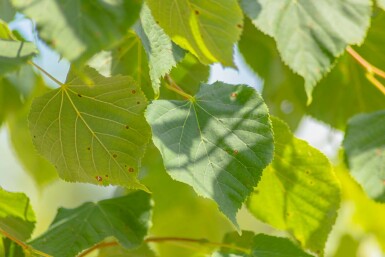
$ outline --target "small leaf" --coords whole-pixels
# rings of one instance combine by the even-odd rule
[[[279,229],[285,230],[292,234],[304,247],[313,251],[319,254],[323,253],[326,241],[336,219],[340,201],[340,188],[337,179],[327,158],[317,150],[308,145],[305,141],[295,138],[290,131],[286,124],[274,117],[273,122],[273,128],[275,139],[275,153],[273,161],[264,172],[261,180],[254,192],[250,197],[247,204],[250,211],[259,219]]]
[[[385,203],[385,133],[385,111],[379,111],[367,114],[362,114],[355,116],[349,121],[343,143],[349,168],[352,175],[363,187],[368,195],[372,198]]]
[[[37,238],[30,243],[32,247],[39,250],[56,257],[71,257],[75,256],[82,251],[102,241],[108,237],[115,237],[121,245],[128,249],[132,249],[140,246],[150,226],[151,212],[151,200],[148,193],[138,191],[122,197],[109,199],[94,203],[88,202],[74,209],[68,209],[60,208],[53,222],[47,232]]]
[[[12,2],[18,10],[35,21],[39,30],[39,36],[71,62],[77,64],[82,64],[94,54],[110,46],[125,35],[126,31],[131,27],[138,18],[141,6],[141,1],[131,0],[121,1],[115,0],[103,1],[71,0],[12,0]]]
[[[140,24],[137,26],[136,31],[141,40],[147,55],[148,59],[150,75],[155,96],[159,96],[160,78],[162,77],[167,73],[183,58],[185,53],[183,49],[174,44],[169,37],[165,34],[163,30],[155,21],[147,5],[144,5],[141,12],[140,20]]]
[[[194,54],[202,63],[207,64],[219,62],[227,66],[233,66],[233,44],[237,42],[241,33],[243,24],[243,19],[242,12],[236,0],[230,0],[224,1],[220,0],[204,1],[178,0],[148,0],[147,2],[155,19],[175,43]]]
[[[6,191],[0,187],[0,229],[5,231],[11,235],[19,240],[23,241],[29,239],[33,231],[35,224],[35,216],[29,201],[28,197],[23,193],[12,193]]]
[[[372,4],[370,0],[338,0],[316,1],[300,0],[296,1],[288,0],[281,1],[259,0],[242,0],[242,6],[244,11],[252,20],[254,24],[265,33],[275,38],[280,53],[284,62],[305,79],[305,88],[309,99],[311,99],[311,94],[314,87],[319,80],[331,69],[336,57],[343,53],[346,47],[350,44],[361,44],[363,41],[370,24],[371,12],[371,6]]]
[[[273,153],[273,141],[271,127],[267,108],[260,97],[254,89],[242,85],[234,86],[218,82],[212,85],[202,84],[201,89],[193,99],[185,101],[172,101],[162,100],[154,101],[147,109],[146,117],[152,128],[154,144],[161,152],[166,169],[172,178],[190,185],[199,195],[213,199],[218,204],[220,209],[233,223],[237,224],[235,215],[248,195],[252,192],[252,188],[258,183],[263,169],[271,160]]]
[[[76,78],[61,87],[35,99],[32,105],[29,120],[29,125],[35,146],[40,153],[53,163],[58,170],[60,177],[67,181],[74,181],[106,185],[112,184],[125,186],[133,188],[147,189],[136,180],[140,161],[144,154],[145,148],[150,137],[150,129],[144,117],[143,113],[147,103],[146,99],[140,89],[130,77],[118,76],[106,78],[89,69],[86,73],[95,84],[91,87],[83,83],[80,79]]]

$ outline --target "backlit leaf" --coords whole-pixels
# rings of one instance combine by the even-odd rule
[[[39,36],[53,47],[66,58],[70,61],[82,64],[94,54],[110,46],[122,38],[137,19],[141,8],[141,1],[135,0],[128,0],[124,1],[116,0],[103,1],[73,0],[12,0],[12,2],[18,10],[35,21],[39,32]]]
[[[154,143],[161,152],[167,172],[176,180],[186,183],[192,186],[199,195],[213,199],[218,204],[220,209],[233,223],[237,224],[235,215],[260,178],[261,172],[271,160],[273,152],[273,141],[271,127],[267,108],[261,98],[254,89],[241,85],[235,86],[218,82],[212,85],[202,84],[199,92],[192,99],[184,101],[173,101],[161,100],[155,101],[147,108],[146,117],[152,128]]]
[[[352,175],[363,187],[369,196],[384,203],[385,201],[385,132],[385,110],[367,114],[361,114],[354,117],[349,121],[343,144],[349,168]]]
[[[45,233],[33,240],[30,244],[35,248],[56,257],[71,257],[75,256],[82,251],[102,241],[108,237],[113,237],[118,240],[121,245],[128,249],[132,249],[140,246],[149,228],[151,216],[151,200],[149,194],[142,191],[138,191],[122,197],[103,200],[96,203],[88,202],[74,209],[68,209],[60,208],[53,222]]]
[[[8,40],[4,40],[0,39],[0,76],[17,69],[23,64],[32,58],[37,52],[37,50],[33,43],[27,42],[16,41]]]
[[[130,77],[120,76],[106,78],[89,69],[87,73],[89,77],[94,82],[94,86],[85,85],[81,80],[76,78],[61,87],[35,99],[32,105],[29,120],[29,125],[34,143],[38,151],[54,164],[58,171],[61,178],[67,181],[85,182],[104,185],[113,184],[126,186],[132,188],[146,189],[136,180],[139,164],[150,136],[150,129],[144,117],[143,113],[147,103],[146,99],[140,89]]]
[[[265,170],[261,180],[254,192],[250,197],[247,204],[250,211],[259,219],[279,229],[285,230],[292,234],[304,247],[313,251],[319,254],[323,253],[325,244],[336,218],[340,200],[340,188],[331,166],[327,158],[316,149],[309,146],[306,142],[296,138],[292,135],[286,124],[274,117],[273,122],[273,130],[275,138],[275,153],[273,162]]]
[[[325,74],[329,72],[334,62],[335,58],[342,54],[347,45],[352,44],[361,44],[363,41],[370,23],[372,2],[369,0],[335,0],[317,1],[299,0],[295,1],[289,0],[280,1],[260,0],[242,0],[242,5],[243,9],[257,27],[265,33],[275,38],[280,53],[284,62],[305,79],[305,89],[310,100],[313,88],[316,84]]]
[[[202,63],[207,64],[215,62],[220,62],[227,66],[233,66],[233,44],[238,41],[240,35],[242,30],[243,18],[242,12],[236,0],[230,0],[224,1],[220,0],[204,1],[180,0],[148,0],[147,2],[155,19],[175,43],[194,54]]]
[[[15,237],[19,240],[23,241],[27,239],[31,236],[35,225],[35,216],[29,201],[28,197],[23,193],[14,193],[6,191],[0,187],[0,229]]]

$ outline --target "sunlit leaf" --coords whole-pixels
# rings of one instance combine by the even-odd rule
[[[70,61],[78,64],[82,64],[94,54],[110,46],[125,35],[127,30],[132,26],[137,19],[141,8],[141,1],[133,0],[120,1],[116,0],[103,1],[73,0],[12,0],[12,2],[18,10],[35,21],[39,32],[39,36],[62,54],[66,58]]]
[[[140,23],[136,30],[146,51],[148,59],[150,75],[155,96],[159,96],[160,79],[174,67],[183,57],[185,53],[183,49],[174,44],[169,37],[165,34],[163,30],[156,22],[152,16],[150,11],[146,4],[144,5],[141,12]]]
[[[273,143],[271,127],[267,108],[260,97],[254,89],[241,85],[235,86],[218,82],[212,85],[202,84],[201,89],[194,98],[184,101],[173,101],[161,100],[155,101],[147,108],[146,117],[152,128],[154,143],[161,152],[167,172],[176,180],[186,183],[192,186],[199,195],[213,199],[218,205],[220,209],[233,223],[237,224],[235,215],[242,204],[259,180],[263,169],[271,160],[273,152]]]
[[[19,240],[24,240],[28,239],[31,235],[33,231],[35,224],[35,216],[31,206],[30,205],[29,198],[23,193],[14,193],[6,191],[0,187],[0,229],[6,232]]]
[[[142,191],[138,191],[122,197],[103,200],[96,203],[88,202],[74,209],[67,209],[61,208],[47,231],[30,243],[35,248],[56,257],[72,257],[84,250],[111,236],[117,239],[121,245],[128,249],[132,249],[140,246],[150,226],[151,212],[151,200],[149,194]]]
[[[233,66],[233,44],[238,41],[240,35],[242,30],[243,18],[242,12],[236,0],[230,0],[224,1],[220,0],[204,1],[180,0],[148,0],[147,2],[155,19],[175,43],[194,54],[202,63],[207,64],[215,62],[220,62],[227,66]]]
[[[343,144],[349,168],[352,175],[363,187],[369,196],[381,202],[385,202],[385,132],[385,111],[379,111],[374,113],[357,115],[349,121]]]
[[[242,5],[243,9],[257,27],[265,33],[275,38],[280,53],[284,62],[305,79],[305,87],[307,94],[310,100],[312,91],[317,82],[330,70],[334,62],[335,58],[339,56],[349,44],[358,44],[362,43],[370,24],[371,12],[371,6],[372,4],[370,0],[338,0],[316,1],[300,0],[296,1],[288,0],[281,1],[259,0],[242,0]]]
[[[261,180],[254,192],[249,199],[247,205],[251,212],[259,219],[279,229],[286,230],[294,236],[304,247],[320,254],[323,253],[326,241],[335,221],[340,202],[340,190],[338,181],[327,158],[316,149],[308,145],[306,142],[296,138],[292,135],[286,124],[274,117],[273,122],[273,129],[275,140],[275,153],[273,161],[264,172]]]
[[[29,120],[29,125],[34,143],[38,151],[54,164],[58,171],[61,178],[67,181],[75,181],[106,185],[111,184],[123,185],[128,187],[146,189],[136,180],[139,164],[150,136],[150,130],[143,114],[147,101],[140,89],[129,76],[115,76],[107,79],[89,68],[87,75],[95,82],[93,86],[85,85],[82,80],[76,78],[61,87],[35,99],[32,105]]]

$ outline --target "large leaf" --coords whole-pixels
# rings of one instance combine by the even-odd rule
[[[83,84],[81,80],[76,78],[55,90],[35,99],[32,105],[29,120],[29,125],[34,143],[38,151],[54,164],[58,171],[61,178],[68,181],[76,181],[107,185],[112,184],[122,185],[132,188],[146,188],[136,180],[140,161],[150,136],[150,129],[144,117],[143,113],[147,103],[146,99],[140,89],[130,77],[118,76],[106,78],[98,74],[90,69],[87,74],[96,83],[90,87]]]
[[[288,0],[280,1],[258,0],[242,0],[242,5],[245,12],[252,20],[257,27],[267,34],[275,38],[278,49],[284,61],[297,73],[306,79],[305,88],[309,99],[311,99],[311,93],[314,86],[331,68],[334,62],[335,58],[339,56],[349,44],[358,44],[362,43],[370,24],[371,12],[371,6],[372,4],[370,0],[336,0],[316,1],[300,0],[296,1]]]
[[[34,97],[50,91],[44,84],[43,79],[33,74],[30,77],[29,74],[22,73],[18,79],[24,81],[23,85],[26,86],[28,81],[33,83],[33,90],[21,109],[11,114],[7,119],[8,127],[8,131],[12,144],[12,145],[19,160],[29,174],[38,186],[44,186],[53,181],[58,176],[52,164],[50,163],[37,152],[33,144],[31,135],[28,126],[28,114],[30,110],[32,101]]]
[[[312,256],[303,251],[289,240],[285,238],[276,237],[263,234],[259,234],[255,236],[251,237],[252,233],[248,233],[244,236],[245,232],[244,230],[242,237],[240,237],[233,233],[227,235],[224,241],[227,245],[232,245],[236,247],[245,250],[243,251],[231,250],[230,251],[231,247],[224,248],[219,251],[214,253],[211,257],[279,257],[312,257]],[[231,241],[227,240],[231,238]]]
[[[23,64],[32,58],[37,52],[37,50],[33,43],[27,42],[4,40],[0,39],[0,76],[17,69]]]
[[[28,198],[25,194],[21,193],[12,193],[6,191],[0,187],[0,230],[2,230],[14,237],[18,239],[23,241],[29,238],[33,231],[35,224],[35,216],[31,206]]]
[[[261,180],[254,192],[249,199],[247,205],[251,212],[259,219],[279,229],[286,230],[294,236],[303,246],[317,253],[323,253],[325,244],[329,233],[335,221],[340,201],[340,191],[338,183],[328,159],[321,153],[307,144],[306,142],[296,138],[292,135],[287,125],[275,118],[273,120],[273,128],[275,139],[275,153],[273,161],[264,172]]]
[[[184,56],[185,52],[171,41],[171,39],[165,34],[163,30],[155,21],[147,5],[144,5],[141,12],[140,23],[137,27],[136,31],[139,36],[146,51],[149,62],[149,68],[152,85],[156,97],[159,96],[160,78],[170,71]]]
[[[220,0],[204,1],[180,0],[148,0],[147,2],[155,19],[176,44],[196,55],[201,62],[205,64],[209,64],[215,62],[220,62],[225,65],[229,66],[233,66],[233,44],[238,41],[242,29],[243,19],[242,12],[236,0],[230,0],[224,1]]]
[[[251,23],[249,19],[245,20],[244,31],[238,45],[241,53],[249,66],[263,79],[263,89],[262,94],[265,101],[269,108],[270,113],[282,119],[288,123],[292,129],[296,128],[305,113],[306,105],[306,95],[303,86],[303,80],[300,76],[295,74],[285,65],[282,62],[273,39],[259,31]]]
[[[156,147],[151,143],[147,149],[143,160],[140,174],[144,176],[141,181],[151,190],[154,202],[153,217],[152,221],[153,225],[150,231],[151,235],[158,237],[165,237],[170,236],[196,238],[205,238],[211,241],[216,242],[220,241],[225,233],[233,228],[230,223],[220,212],[214,202],[197,196],[193,189],[189,186],[183,183],[173,180],[165,171],[162,158]],[[179,246],[171,243],[157,244],[156,247],[159,257],[197,257],[197,255],[207,253],[208,248],[204,245],[197,245],[193,248],[183,247],[184,245]]]
[[[345,151],[349,168],[352,175],[363,187],[369,196],[384,203],[385,201],[385,132],[385,110],[367,114],[357,115],[349,121],[345,137],[343,144]]]
[[[75,256],[83,250],[88,248],[98,243],[108,237],[113,237],[118,240],[121,245],[128,249],[136,248],[141,244],[149,228],[151,216],[151,200],[148,194],[142,191],[138,191],[122,197],[103,200],[96,203],[88,202],[74,209],[67,209],[61,208],[47,232],[32,241],[31,245],[35,248],[56,257],[71,257]]]
[[[14,17],[16,13],[16,12],[12,6],[10,2],[10,0],[0,0],[0,20],[3,20],[7,22],[11,21]]]
[[[154,101],[147,109],[146,117],[152,128],[154,143],[161,152],[166,169],[174,179],[191,185],[198,194],[216,200],[220,210],[236,225],[236,213],[259,180],[262,170],[271,161],[273,152],[273,143],[271,127],[267,108],[260,97],[254,89],[242,85],[234,86],[218,82],[212,85],[202,84],[200,91],[192,99],[184,101],[170,101],[164,100]]]
[[[33,0],[29,1],[21,0],[11,0],[18,10],[34,20],[36,22],[40,37],[60,52],[66,58],[72,62],[83,63],[94,54],[110,46],[125,35],[126,32],[137,19],[141,8],[141,1],[132,0],[122,1],[116,0],[104,1],[72,0]]]

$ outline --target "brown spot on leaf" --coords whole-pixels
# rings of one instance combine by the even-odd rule
[[[87,150],[91,150],[91,148],[89,147],[87,147]]]
[[[95,179],[99,182],[101,182],[103,180],[101,176],[95,176]]]
[[[129,126],[127,125],[124,127],[127,129],[129,129]]]
[[[137,101],[138,106],[140,103],[140,101]]]
[[[128,170],[130,172],[134,172],[134,170],[131,166]]]
[[[134,94],[136,93],[136,90],[132,90],[131,93]]]
[[[113,154],[113,157],[116,158],[117,158],[117,154]]]
[[[233,152],[235,156],[236,155],[239,153],[238,150],[234,150]]]
[[[78,93],[77,95],[78,97],[82,97],[82,95]]]
[[[232,94],[231,92],[231,97],[233,97],[233,98],[237,97],[237,93],[233,92]]]
[[[198,15],[200,14],[199,10],[194,10],[194,12],[197,16]]]
[[[237,24],[238,29],[239,28],[243,28],[242,24]]]

